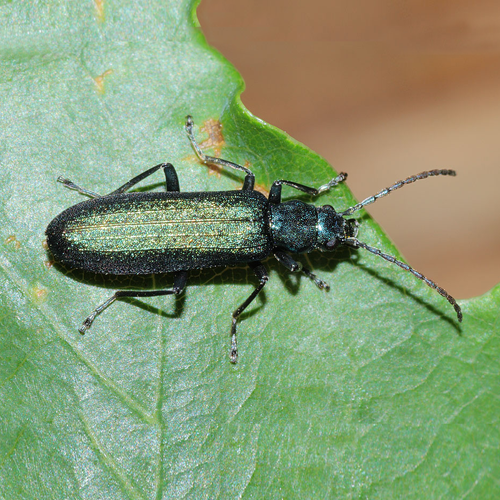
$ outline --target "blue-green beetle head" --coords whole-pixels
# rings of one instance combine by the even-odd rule
[[[358,232],[358,222],[353,219],[346,219],[341,215],[331,206],[326,205],[317,208],[318,219],[317,230],[317,239],[316,248],[322,251],[333,251],[338,245],[343,243],[346,238],[356,237]]]

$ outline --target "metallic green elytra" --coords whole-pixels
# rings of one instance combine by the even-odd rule
[[[215,192],[181,192],[176,172],[172,164],[162,163],[144,172],[109,194],[102,196],[78,186],[67,179],[58,178],[64,185],[92,198],[67,209],[56,217],[46,229],[48,248],[56,261],[69,268],[107,275],[138,275],[173,272],[175,285],[169,290],[117,291],[86,318],[79,330],[83,335],[97,316],[119,297],[147,297],[182,293],[186,285],[189,270],[249,264],[259,280],[259,284],[246,300],[232,314],[230,361],[235,363],[238,357],[236,327],[238,318],[268,282],[268,274],[261,261],[271,255],[292,272],[302,272],[323,290],[329,286],[291,257],[289,253],[306,253],[314,250],[331,251],[340,245],[362,248],[408,271],[435,290],[453,305],[459,321],[463,319],[460,306],[445,290],[406,264],[357,239],[358,221],[346,217],[403,186],[427,177],[443,175],[454,176],[454,170],[435,170],[424,172],[400,181],[340,213],[328,205],[317,207],[298,200],[281,202],[282,185],[286,185],[312,196],[317,196],[344,181],[348,175],[342,173],[317,189],[286,180],[277,180],[272,184],[268,198],[254,190],[255,176],[248,168],[226,160],[205,155],[194,138],[192,118],[187,117],[186,131],[197,156],[206,164],[211,163],[245,172],[242,190]],[[161,169],[165,173],[166,192],[126,193],[129,188]]]
[[[68,267],[87,270],[96,273],[119,275],[162,273],[223,266],[264,259],[269,255],[272,249],[269,237],[269,222],[267,217],[263,217],[268,201],[260,192],[227,191],[223,192],[184,193],[142,193],[120,194],[91,199],[69,208],[54,219],[47,228],[47,242],[56,260]]]

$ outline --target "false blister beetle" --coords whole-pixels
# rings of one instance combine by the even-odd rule
[[[162,163],[142,173],[109,194],[102,196],[82,188],[65,178],[58,178],[65,186],[92,198],[69,208],[57,216],[46,229],[48,247],[55,261],[66,267],[106,275],[144,275],[174,272],[174,283],[172,289],[147,291],[117,291],[86,318],[79,330],[83,334],[89,329],[96,317],[117,299],[123,297],[148,297],[181,293],[187,285],[188,270],[230,266],[244,263],[250,265],[260,282],[252,293],[232,314],[230,361],[236,363],[238,355],[236,328],[238,318],[264,287],[269,277],[261,261],[272,255],[291,272],[302,272],[322,290],[329,286],[288,254],[308,253],[314,250],[333,251],[340,245],[362,248],[411,273],[446,298],[455,309],[458,319],[462,322],[462,312],[455,299],[442,288],[408,265],[357,239],[358,221],[346,217],[407,184],[432,176],[455,175],[454,170],[431,170],[406,178],[341,212],[328,205],[317,207],[298,200],[281,202],[282,185],[288,186],[315,197],[345,181],[347,175],[342,173],[317,189],[286,180],[277,180],[272,184],[268,198],[254,190],[255,176],[248,168],[226,160],[205,155],[194,137],[192,117],[188,116],[185,127],[190,142],[201,162],[231,168],[245,173],[242,190],[215,192],[180,192],[176,171],[171,163]],[[167,192],[125,192],[160,169],[164,172]]]

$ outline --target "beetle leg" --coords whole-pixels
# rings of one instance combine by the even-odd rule
[[[314,281],[316,285],[319,289],[323,289],[328,290],[330,286],[326,282],[320,279],[313,273],[307,268],[303,267],[301,263],[295,261],[291,256],[284,252],[280,250],[274,250],[273,252],[276,259],[290,271],[293,272],[301,272]]]
[[[111,297],[95,309],[84,321],[82,325],[79,329],[79,332],[83,335],[91,326],[95,318],[116,300],[121,297],[150,297],[173,294],[178,295],[185,289],[187,282],[187,271],[180,271],[175,274],[173,288],[172,289],[166,290],[136,291],[118,291]]]
[[[139,182],[148,177],[154,173],[161,168],[164,172],[166,181],[166,190],[173,192],[178,192],[180,191],[178,178],[175,169],[173,165],[169,163],[163,163],[153,167],[149,169],[137,176],[133,178],[129,181],[114,191],[105,196],[120,194],[123,193]]]
[[[281,197],[282,185],[286,185],[298,190],[306,193],[312,196],[315,196],[332,188],[342,182],[347,178],[347,174],[341,173],[326,184],[321,186],[318,188],[314,188],[290,181],[284,180],[277,180],[272,184],[269,195],[269,202],[273,204],[277,204],[281,202]]]
[[[63,185],[69,189],[74,190],[80,193],[88,196],[92,198],[97,198],[102,196],[94,192],[81,187],[73,183],[72,181],[61,176],[57,177],[57,181],[62,183]]]
[[[139,175],[135,177],[119,188],[104,196],[119,194],[123,193],[136,184],[154,173],[161,168],[164,170],[166,182],[166,191],[176,192],[180,191],[178,178],[175,169],[171,163],[163,163],[151,168]],[[82,194],[89,196],[93,198],[98,198],[102,196],[92,191],[82,188],[71,181],[59,175],[57,181],[63,183],[65,187],[77,191]]]
[[[254,272],[259,279],[260,283],[245,301],[234,311],[232,315],[231,338],[230,362],[234,364],[237,362],[238,354],[236,330],[236,326],[238,318],[244,310],[248,307],[265,285],[269,278],[266,268],[259,262],[255,262],[248,265],[253,268]]]
[[[244,172],[246,173],[242,190],[253,190],[255,182],[255,176],[251,170],[246,167],[240,165],[224,159],[205,155],[201,149],[194,136],[193,130],[194,122],[191,116],[187,115],[185,127],[189,139],[199,159],[205,164],[209,163],[231,168]]]

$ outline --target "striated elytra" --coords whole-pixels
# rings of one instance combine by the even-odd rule
[[[67,179],[58,178],[64,185],[92,198],[69,208],[57,216],[46,229],[47,244],[55,260],[66,267],[107,275],[139,275],[174,272],[174,284],[171,289],[147,291],[117,291],[86,318],[79,330],[83,335],[97,316],[119,297],[148,297],[181,293],[187,285],[188,270],[230,266],[244,263],[252,267],[260,283],[250,295],[232,314],[230,359],[235,364],[238,356],[236,328],[238,318],[268,282],[268,274],[261,261],[271,255],[292,272],[302,272],[323,290],[329,286],[291,257],[289,253],[306,253],[315,250],[332,251],[340,245],[363,248],[408,271],[435,290],[452,304],[460,322],[462,318],[460,306],[445,290],[406,264],[357,239],[358,221],[345,218],[367,205],[405,185],[424,178],[441,175],[455,175],[454,170],[434,170],[421,173],[398,182],[342,212],[328,205],[318,207],[296,200],[281,202],[281,191],[284,184],[314,197],[346,180],[344,172],[317,189],[286,180],[277,180],[272,184],[268,198],[254,190],[255,176],[248,168],[226,160],[205,155],[194,138],[192,117],[187,116],[186,131],[194,149],[202,161],[245,172],[243,187],[238,191],[206,192],[180,192],[176,171],[171,163],[163,163],[144,172],[109,194],[102,196],[78,186]],[[160,169],[165,173],[166,192],[125,192],[130,188]]]

